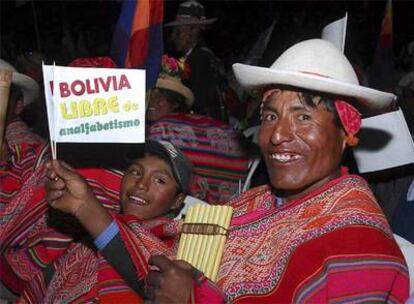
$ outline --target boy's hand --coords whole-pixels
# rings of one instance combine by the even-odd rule
[[[76,171],[63,161],[54,160],[47,163],[47,176],[49,180],[46,183],[46,200],[50,206],[57,209],[71,214],[76,215],[81,208],[86,204],[96,199],[91,189],[83,177],[76,172]]]
[[[188,303],[192,290],[194,278],[194,274],[193,267],[184,261],[173,261],[162,255],[151,256],[149,260],[149,264],[158,268],[160,270],[151,270],[146,277],[147,286],[145,291],[146,293],[147,303],[158,303],[175,304]]]

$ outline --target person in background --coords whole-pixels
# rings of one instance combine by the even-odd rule
[[[209,116],[217,120],[227,121],[227,115],[225,107],[223,94],[224,78],[220,70],[221,66],[220,62],[211,50],[207,48],[202,40],[202,36],[205,26],[209,25],[215,22],[218,18],[213,18],[207,19],[205,15],[205,7],[195,0],[189,0],[180,4],[174,21],[165,24],[166,27],[172,27],[170,39],[177,58],[182,58],[188,63],[191,73],[189,78],[184,82],[194,94],[194,103],[192,107],[195,113]]]
[[[23,293],[22,299],[29,302],[59,301],[86,302],[93,299],[102,302],[112,299],[122,303],[142,302],[144,283],[142,279],[148,270],[141,262],[148,258],[149,253],[137,252],[135,248],[146,242],[151,246],[151,233],[160,236],[160,226],[173,221],[165,216],[170,210],[178,210],[183,203],[192,173],[192,165],[182,152],[168,142],[146,141],[143,154],[130,153],[128,164],[121,182],[120,196],[121,214],[112,214],[103,207],[84,178],[64,162],[56,160],[48,163],[46,190],[46,200],[51,207],[73,215],[81,224],[92,238],[98,251],[83,244],[70,251],[45,269],[42,275],[35,277]],[[168,253],[168,247],[174,245],[174,240],[169,240],[167,235],[165,239],[167,245],[150,247],[151,254],[158,251]],[[135,231],[143,231],[148,229],[146,238],[135,237]],[[87,282],[86,287],[80,288],[79,282]],[[81,272],[85,265],[91,266],[87,271]],[[73,256],[77,257],[76,262],[72,261]],[[44,285],[47,288],[37,288]],[[82,278],[77,277],[80,272]]]
[[[6,118],[6,124],[4,140],[1,148],[0,161],[0,209],[10,202],[25,182],[41,164],[44,164],[49,158],[49,147],[45,140],[33,132],[25,122],[21,119],[20,115],[25,107],[37,100],[39,92],[39,86],[35,80],[24,74],[19,73],[14,67],[4,60],[0,59],[0,69],[12,71],[13,75],[9,96]]]
[[[7,70],[12,72],[12,80],[7,103],[1,103],[8,106],[5,119],[5,132],[0,151],[0,234],[4,235],[2,228],[6,225],[7,221],[17,213],[22,206],[18,199],[18,194],[21,190],[29,185],[33,185],[40,184],[41,178],[44,174],[41,169],[50,157],[49,146],[47,142],[33,131],[21,118],[22,111],[31,104],[35,103],[39,94],[39,87],[37,82],[27,75],[20,73],[9,63],[0,58],[0,70]],[[13,275],[9,276],[2,258],[0,258],[0,267],[2,271],[0,275],[0,279],[1,299],[8,300],[12,300],[20,287]]]
[[[191,114],[189,110],[195,101],[192,91],[181,83],[181,79],[186,74],[186,64],[165,55],[162,58],[162,70],[154,88],[151,93],[150,99],[146,115],[148,126],[147,135],[149,139],[169,141],[182,150],[192,162],[194,166],[193,180],[189,190],[190,195],[212,204],[223,204],[228,202],[230,198],[239,193],[248,173],[248,158],[241,139],[233,128],[223,122],[204,115]]]
[[[355,72],[346,57],[330,42],[319,39],[311,39],[295,44],[284,52],[269,68],[238,64],[233,65],[236,77],[247,91],[262,100],[259,145],[268,170],[270,184],[251,189],[228,203],[235,208],[216,283],[206,280],[195,280],[192,271],[185,268],[180,263],[159,255],[151,257],[149,264],[155,267],[146,278],[150,303],[260,303],[279,303],[386,302],[405,303],[409,294],[409,280],[406,262],[394,238],[388,223],[366,181],[356,175],[348,174],[341,162],[344,150],[358,143],[357,133],[361,125],[361,114],[355,107],[364,113],[377,113],[391,104],[396,96],[359,85]],[[223,294],[220,300],[211,301],[210,294],[216,295],[219,288]]]

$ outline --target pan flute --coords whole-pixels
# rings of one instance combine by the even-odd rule
[[[203,272],[205,276],[214,282],[216,281],[219,268],[222,257],[232,214],[232,207],[228,206],[217,206],[197,204],[190,207],[183,224],[177,255],[177,259],[184,260],[199,270]]]

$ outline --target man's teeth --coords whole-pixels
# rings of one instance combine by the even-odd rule
[[[148,107],[147,111],[148,110],[151,111],[155,111],[158,110],[154,107]]]
[[[148,205],[148,202],[144,200],[139,197],[135,196],[129,196],[129,200],[130,199],[136,202],[137,204],[142,205]]]
[[[296,154],[280,153],[272,153],[270,156],[271,159],[274,159],[280,162],[286,162],[298,159],[299,157],[300,156]]]

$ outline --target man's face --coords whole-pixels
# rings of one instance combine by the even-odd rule
[[[180,26],[175,26],[172,31],[171,36],[170,38],[176,51],[181,53],[185,53],[192,47],[191,43],[192,37],[191,29],[191,25],[182,25]]]
[[[183,201],[184,197],[182,193],[178,193],[178,185],[175,179],[170,166],[168,162],[157,156],[150,154],[146,154],[143,158],[138,159],[133,162],[126,171],[121,184],[121,203],[123,213],[134,215],[142,220],[150,219],[161,215],[172,209],[177,209]]]
[[[344,133],[334,123],[333,114],[327,111],[323,105],[318,105],[314,108],[302,103],[297,92],[284,90],[276,92],[266,100],[263,109],[262,122],[259,137],[259,145],[266,164],[272,186],[281,191],[282,195],[288,200],[298,198],[312,191],[338,175],[338,170],[345,144]]]

